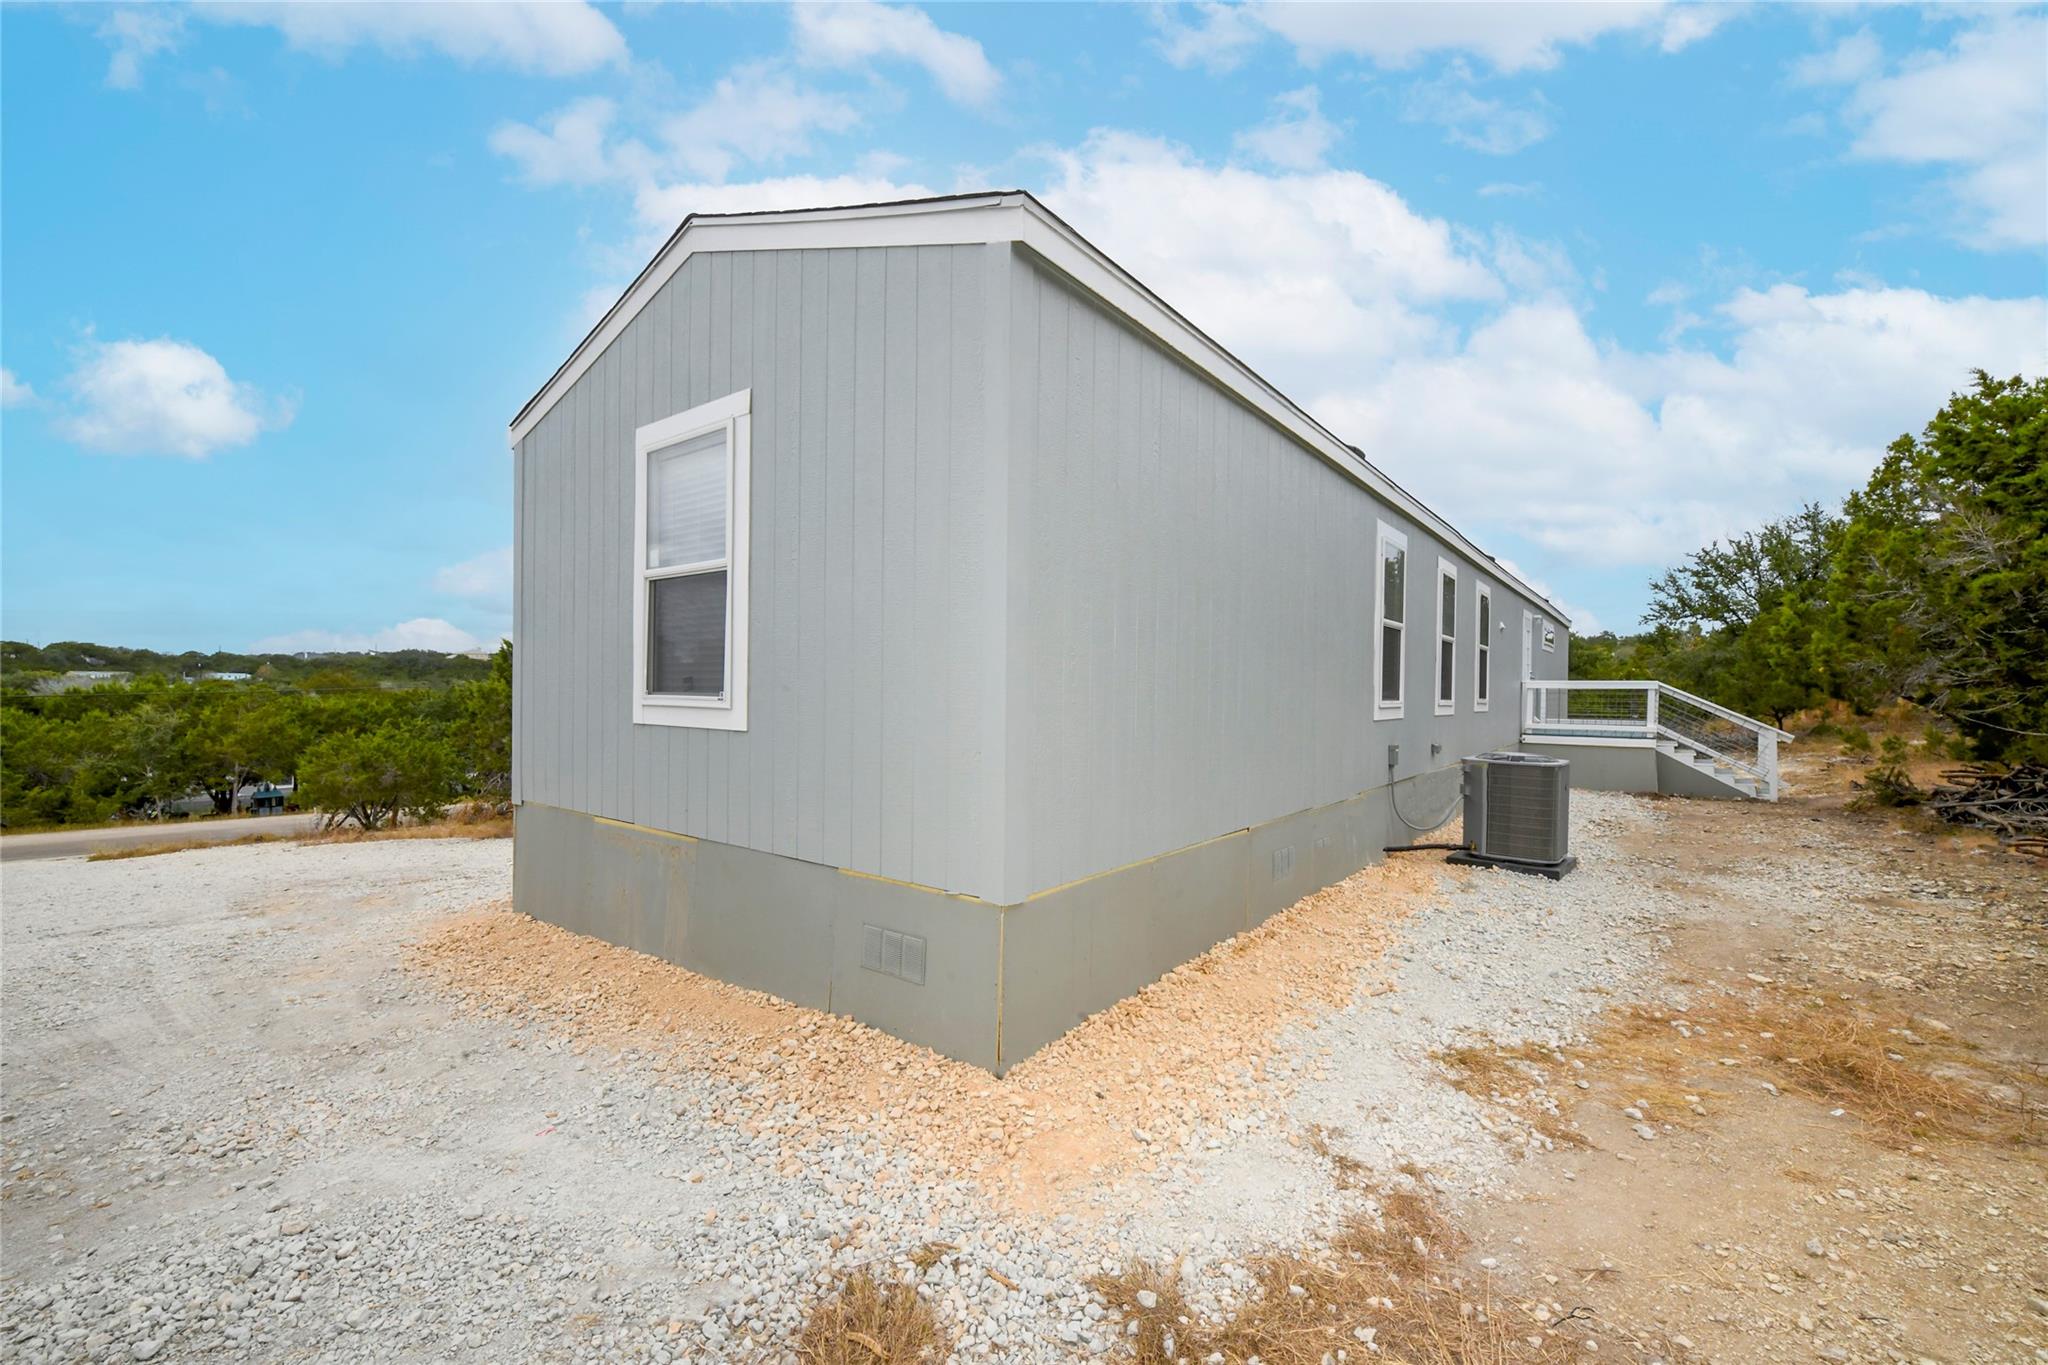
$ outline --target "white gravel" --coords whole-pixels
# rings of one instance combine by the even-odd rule
[[[1195,1136],[1148,1190],[1053,1219],[998,1218],[965,1178],[938,1186],[911,1179],[903,1154],[851,1142],[798,1173],[778,1170],[779,1144],[707,1117],[736,1093],[731,1084],[575,1050],[542,1029],[468,1017],[398,966],[399,945],[431,920],[509,893],[510,843],[451,840],[222,849],[107,863],[57,860],[5,868],[0,1128],[5,1181],[0,1354],[25,1360],[250,1359],[718,1360],[780,1357],[806,1306],[837,1271],[868,1262],[908,1274],[907,1254],[931,1240],[958,1246],[922,1279],[968,1359],[1061,1360],[1101,1355],[1115,1330],[1081,1281],[1127,1255],[1190,1256],[1185,1273],[1199,1300],[1226,1303],[1251,1251],[1313,1239],[1369,1194],[1337,1189],[1323,1160],[1287,1140],[1315,1123],[1377,1173],[1412,1161],[1451,1197],[1483,1196],[1526,1140],[1446,1085],[1427,1052],[1470,1033],[1560,1040],[1620,995],[1657,952],[1661,904],[1644,867],[1614,855],[1617,835],[1663,817],[1633,798],[1574,793],[1574,838],[1582,869],[1564,882],[1481,873],[1409,922],[1396,960],[1366,970],[1353,1008],[1293,1032],[1287,1050],[1301,1080],[1289,1097]]]

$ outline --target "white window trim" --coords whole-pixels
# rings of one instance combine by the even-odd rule
[[[729,731],[747,730],[751,456],[750,441],[750,390],[743,390],[638,428],[635,434],[631,701],[634,723]],[[647,566],[647,462],[651,452],[723,427],[727,435],[727,693],[721,697],[684,697],[649,693],[647,689],[647,599],[650,580],[670,575],[674,570],[650,571]]]
[[[1434,594],[1436,606],[1437,626],[1433,663],[1434,685],[1432,694],[1434,713],[1438,715],[1453,715],[1456,710],[1456,651],[1457,643],[1456,624],[1458,580],[1459,576],[1457,565],[1440,556]],[[1443,599],[1443,585],[1446,578],[1451,582],[1453,598],[1451,630],[1447,632],[1445,626]],[[1452,655],[1447,678],[1443,655],[1443,646],[1447,640],[1452,646]],[[1450,685],[1450,698],[1444,696],[1446,680]]]
[[[1408,541],[1407,536],[1383,521],[1378,521],[1372,570],[1374,578],[1375,621],[1372,652],[1373,667],[1369,683],[1374,703],[1375,720],[1403,718],[1405,706],[1405,671],[1406,646],[1410,623],[1407,619],[1406,600],[1413,600],[1407,588],[1412,565],[1404,562],[1403,576],[1404,612],[1401,623],[1389,622],[1386,614],[1384,561],[1387,546],[1391,543],[1407,557]],[[1389,703],[1381,698],[1381,680],[1383,676],[1382,653],[1385,627],[1398,625],[1400,640],[1396,677],[1400,694]]]
[[[1492,584],[1483,581],[1476,582],[1473,618],[1475,633],[1475,681],[1473,697],[1474,712],[1490,711],[1491,689],[1490,665],[1493,648],[1491,637],[1487,632],[1504,629],[1493,620]],[[1485,604],[1482,612],[1480,603]]]

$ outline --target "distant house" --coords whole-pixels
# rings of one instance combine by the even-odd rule
[[[253,675],[249,672],[229,671],[203,671],[199,675],[200,680],[211,681],[236,682],[246,682],[251,680]]]
[[[268,782],[254,787],[245,788],[236,795],[236,806],[255,816],[278,814],[283,812],[293,789],[289,786],[279,786]]]
[[[32,690],[38,693],[48,695],[89,688],[107,684],[128,682],[132,677],[132,673],[126,671],[104,670],[71,670],[57,676],[39,679]]]
[[[1566,677],[1566,614],[1026,194],[995,193],[817,211],[692,216],[516,419],[515,903],[530,914],[808,1005],[834,1010],[997,1071],[1215,943],[1416,838],[1457,802],[1460,756],[1517,743],[1521,679]]]
[[[277,784],[262,782],[241,785],[229,803],[233,812],[259,815],[280,813],[293,794],[295,783]],[[202,791],[164,802],[158,808],[160,814],[175,818],[213,814],[215,809],[212,797]]]

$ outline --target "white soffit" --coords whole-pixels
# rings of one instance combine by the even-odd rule
[[[634,282],[509,425],[509,443],[516,447],[694,253],[966,244],[1013,242],[1025,247],[1315,451],[1322,458],[1476,562],[1481,562],[1568,627],[1569,619],[1557,605],[1490,556],[1172,308],[1026,192],[1012,191],[849,207],[687,217]]]

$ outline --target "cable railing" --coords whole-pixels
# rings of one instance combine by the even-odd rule
[[[1567,738],[1654,741],[1664,739],[1697,752],[1714,762],[1747,775],[1756,781],[1758,794],[1774,801],[1781,792],[1776,747],[1791,734],[1655,680],[1523,681],[1523,728],[1525,735]]]

